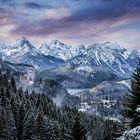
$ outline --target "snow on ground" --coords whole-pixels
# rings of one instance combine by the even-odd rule
[[[84,112],[85,112],[91,108],[90,104],[89,106],[88,103],[84,102],[82,104],[81,102],[81,108],[77,110],[79,111]]]
[[[140,140],[140,126],[137,127],[128,131],[124,132],[122,136],[116,140]]]
[[[135,111],[140,113],[140,107],[139,105],[136,109],[137,110]]]
[[[115,122],[121,122],[121,120],[119,118],[115,117],[105,117],[105,119],[114,121]]]
[[[119,83],[123,84],[130,88],[130,81],[128,80],[124,80],[122,81],[116,82]]]
[[[88,88],[86,89],[67,89],[68,93],[75,96],[78,96],[78,94],[84,91],[90,90]]]
[[[93,70],[94,69],[89,66],[80,66],[76,69],[79,71],[85,71],[89,72],[89,73],[93,71]]]

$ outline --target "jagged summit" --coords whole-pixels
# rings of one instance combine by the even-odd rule
[[[49,55],[54,56],[60,58],[64,60],[70,59],[72,57],[72,53],[70,49],[72,47],[70,46],[69,46],[63,43],[58,40],[53,40],[52,42],[48,43],[43,43],[39,49],[39,51],[46,55]]]
[[[15,48],[22,47],[27,47],[31,49],[35,48],[34,49],[36,48],[28,41],[29,40],[24,37],[23,37],[19,39],[18,38],[14,46]]]
[[[93,48],[106,49],[111,49],[114,50],[112,49],[117,50],[124,50],[125,48],[125,50],[127,49],[122,46],[120,46],[116,41],[115,43],[109,42],[105,42],[103,43],[95,43],[93,44],[88,46],[88,48],[92,48],[95,47]]]
[[[22,41],[28,41],[26,37],[23,36],[23,37],[17,39],[17,41],[21,42]]]
[[[52,44],[59,45],[63,45],[65,44],[60,41],[56,39],[57,40],[54,40],[50,43]]]

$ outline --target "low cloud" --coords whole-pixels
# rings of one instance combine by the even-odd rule
[[[64,96],[62,95],[56,95],[56,97],[52,98],[53,102],[58,106],[61,106],[64,99]]]

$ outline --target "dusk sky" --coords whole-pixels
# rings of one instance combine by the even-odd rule
[[[62,42],[73,45],[80,44],[82,43],[88,45],[97,42],[104,42],[108,41],[113,42],[117,42],[125,47],[131,48],[135,48],[140,49],[140,0],[0,0],[0,41],[12,42],[19,38],[23,36],[27,37],[33,44],[41,45],[41,43],[45,42],[49,42],[55,39],[61,40]]]

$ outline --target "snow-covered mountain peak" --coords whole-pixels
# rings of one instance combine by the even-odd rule
[[[96,58],[97,56],[100,60],[101,57],[108,61],[109,59],[109,61],[111,60],[115,60],[115,58],[119,56],[120,58],[120,56],[124,58],[125,59],[126,59],[130,56],[131,52],[132,51],[128,50],[125,48],[121,46],[115,42],[116,43],[107,42],[103,43],[95,43],[92,45],[91,45],[88,47],[86,52],[84,53],[89,54],[91,55],[96,54]]]
[[[60,58],[64,60],[66,60],[72,57],[71,50],[70,51],[71,46],[69,46],[63,43],[58,40],[53,40],[52,42],[48,43],[46,43],[42,44],[40,48],[39,47],[39,51],[46,55],[49,55],[54,56]]]
[[[33,66],[37,69],[45,69],[55,67],[58,65],[61,65],[64,61],[61,59],[56,58],[51,56],[46,56],[43,54],[35,47],[24,37],[18,39],[15,44],[8,47],[4,49],[0,49],[0,56],[3,60],[8,61],[14,63],[19,63],[28,64]]]
[[[73,57],[72,59],[68,61],[69,64],[80,65],[86,66],[84,65],[90,66],[96,68],[98,67],[98,71],[99,69],[104,71],[104,69],[110,71],[114,71],[112,72],[120,76],[124,76],[129,77],[135,66],[135,61],[136,63],[138,57],[139,59],[140,57],[140,53],[137,51],[133,51],[135,52],[126,49],[116,43],[106,42],[104,43],[96,43],[87,47],[86,49],[81,55]],[[137,58],[135,57],[137,56]]]
[[[75,57],[73,56],[82,55],[86,50],[86,49],[85,45],[81,44],[79,45],[73,46],[70,48],[72,56]]]
[[[70,47],[70,46],[65,44],[62,42],[58,40],[54,40],[48,44],[48,46],[53,47],[57,49],[57,48],[62,49],[60,48],[65,49],[69,49]]]
[[[119,43],[114,42],[116,43],[109,42],[105,42],[103,43],[95,43],[89,46],[88,49],[93,48],[94,48],[98,50],[101,50],[99,49],[104,50],[108,49],[118,51],[124,50],[125,52],[126,49],[118,44]]]
[[[65,44],[60,41],[58,40],[53,40],[50,44],[59,45],[63,45]]]
[[[78,44],[78,48],[84,50],[86,49],[84,44],[80,44],[79,46]]]
[[[17,39],[17,41],[20,41],[18,42],[23,41],[28,41],[26,37],[23,36],[23,37]]]
[[[18,39],[15,44],[14,47],[15,48],[19,48],[19,47],[31,49],[35,49],[35,48],[25,37],[21,37],[23,38]]]
[[[115,42],[116,43],[106,42],[104,43],[102,43],[102,47],[108,48],[111,49],[118,51],[122,50],[126,50],[126,48],[124,48],[124,47],[119,45],[119,44]]]

